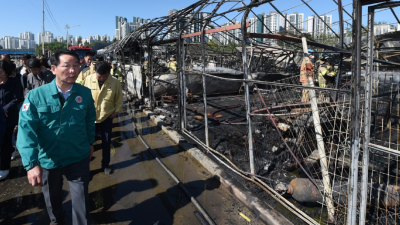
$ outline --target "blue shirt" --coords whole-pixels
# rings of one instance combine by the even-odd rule
[[[69,96],[71,92],[73,85],[70,86],[72,87],[68,88],[70,89],[66,91],[65,94],[64,94],[60,88],[59,89],[58,85],[56,85],[58,92],[61,93],[61,94],[64,98],[66,101]]]

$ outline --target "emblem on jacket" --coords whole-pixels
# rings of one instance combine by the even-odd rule
[[[23,103],[22,110],[23,111],[27,111],[29,108],[30,103],[25,103],[24,105]]]
[[[81,103],[82,101],[82,97],[81,96],[77,96],[75,99],[75,100],[77,103]]]

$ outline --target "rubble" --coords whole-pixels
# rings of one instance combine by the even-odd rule
[[[277,195],[280,204],[306,223],[313,224],[320,223],[355,224],[355,218],[367,219],[372,224],[395,224],[399,222],[394,211],[381,206],[393,207],[398,204],[398,195],[393,191],[399,180],[399,129],[400,114],[399,75],[400,63],[396,54],[396,33],[374,38],[373,30],[374,21],[369,21],[367,28],[353,23],[353,39],[351,44],[345,43],[344,30],[338,33],[327,25],[330,35],[323,38],[301,33],[290,21],[286,21],[293,30],[284,30],[279,34],[266,30],[255,34],[252,25],[259,24],[264,28],[268,28],[252,10],[257,7],[269,7],[280,16],[285,14],[270,1],[252,1],[240,6],[230,1],[216,3],[206,0],[200,1],[166,17],[157,18],[153,22],[140,27],[118,42],[108,47],[106,52],[116,53],[132,74],[126,80],[129,94],[142,98],[144,94],[149,98],[148,107],[152,109],[174,128],[186,136],[189,141],[218,155],[218,159],[231,166],[237,176],[245,177],[255,184],[258,178],[267,181],[261,184],[268,192],[249,186],[252,191],[257,192],[269,201],[275,195],[271,190],[280,182],[287,184],[296,178],[323,186],[316,189],[308,184],[305,190],[313,190],[312,202],[321,202],[314,213],[307,208],[307,200],[292,201]],[[319,78],[319,70],[327,54],[335,74],[325,85]],[[386,9],[398,6],[398,2],[368,1],[353,1],[361,4]],[[377,195],[387,197],[383,204],[367,197],[366,185],[384,191]],[[148,87],[140,84],[143,74],[138,72],[143,66],[145,55],[149,55]],[[178,73],[169,73],[168,58],[173,55],[178,60]],[[353,17],[348,22],[361,21],[361,15],[356,11],[336,10]],[[194,16],[193,12],[207,10],[211,13],[206,21]],[[302,5],[317,14],[312,7],[312,3],[303,1]],[[341,1],[326,1],[337,7],[341,7]],[[195,32],[192,28],[200,25],[205,29]],[[338,23],[343,30],[344,21],[341,17]],[[362,32],[369,32],[367,37],[361,40]],[[238,13],[234,19],[230,17],[233,10]],[[364,211],[367,207],[373,214]],[[136,90],[142,86],[145,90]]]

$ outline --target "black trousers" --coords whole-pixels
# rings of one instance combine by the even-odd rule
[[[96,133],[101,134],[102,142],[102,168],[106,168],[109,167],[110,161],[110,148],[111,144],[112,128],[112,119],[108,118],[107,119],[100,123],[96,123]]]
[[[8,170],[10,169],[11,159],[11,155],[13,151],[14,153],[14,148],[12,144],[12,138],[13,134],[14,126],[10,127],[6,127],[5,129],[5,132],[3,138],[3,143],[1,147],[0,154],[0,159],[1,157],[0,164],[0,170]]]
[[[86,158],[80,162],[73,163],[62,168],[50,169],[43,169],[43,186],[42,188],[48,213],[52,223],[60,223],[64,218],[64,210],[62,206],[63,196],[62,188],[63,184],[63,179],[62,175],[64,175],[68,181],[71,196],[72,206],[72,220],[74,225],[85,225],[90,223],[88,222],[89,216],[89,207],[88,186],[90,177],[89,158]]]

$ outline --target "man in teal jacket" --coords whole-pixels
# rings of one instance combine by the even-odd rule
[[[23,165],[27,171],[29,183],[33,186],[42,186],[48,213],[52,224],[62,224],[65,215],[62,205],[63,196],[62,189],[63,181],[62,174],[68,179],[72,202],[73,224],[88,224],[88,218],[89,212],[88,203],[89,163],[92,152],[95,133],[95,125],[96,115],[93,100],[90,89],[75,83],[79,72],[79,57],[76,53],[68,51],[58,51],[51,57],[52,71],[56,78],[50,83],[37,88],[30,91],[20,111],[18,139],[17,146],[22,158]]]

